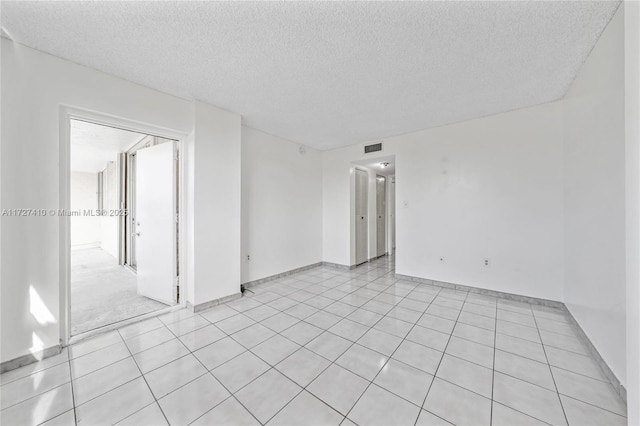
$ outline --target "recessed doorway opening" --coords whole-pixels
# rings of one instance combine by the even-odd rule
[[[382,157],[351,162],[351,267],[395,253],[395,156],[386,156]]]
[[[138,132],[76,118],[70,118],[69,123],[70,172],[69,177],[69,238],[68,309],[69,335],[75,336],[168,308],[179,303],[179,226],[180,190],[179,141],[151,134]]]

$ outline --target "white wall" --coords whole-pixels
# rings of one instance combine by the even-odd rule
[[[60,188],[61,176],[65,171],[59,169],[60,145],[60,105],[66,105],[170,130],[190,136],[186,156],[198,164],[187,163],[186,175],[196,172],[186,192],[194,199],[187,199],[187,205],[192,207],[183,218],[191,232],[191,236],[199,236],[195,244],[187,238],[188,256],[200,256],[198,263],[203,269],[195,276],[193,262],[186,259],[185,277],[191,284],[187,300],[199,292],[199,300],[236,293],[240,283],[240,116],[200,104],[196,118],[194,103],[155,91],[2,39],[1,120],[0,208],[62,208]],[[61,337],[60,219],[56,217],[2,217],[0,283],[2,292],[0,327],[2,338],[0,363],[41,349],[57,345]],[[39,321],[30,307],[30,286],[37,293],[53,316],[55,321]]]
[[[624,19],[621,7],[604,32],[574,81],[564,100],[564,189],[565,280],[564,299],[565,303],[617,377],[625,384],[625,343],[625,181],[624,84]]]
[[[193,298],[189,300],[194,306],[240,292],[240,246],[241,224],[241,120],[240,116],[197,101],[195,104],[193,168],[194,196],[193,277],[195,284]]]
[[[248,282],[322,261],[322,173],[320,152],[308,147],[303,155],[299,152],[300,145],[244,126],[242,132],[242,282]]]
[[[396,205],[397,273],[555,300],[562,299],[563,262],[562,213],[562,114],[561,103],[553,103],[386,139],[384,156],[396,154]],[[349,170],[351,162],[364,159],[361,144],[323,152],[323,260],[343,264],[351,264],[350,247],[350,197]],[[485,268],[482,261],[486,257],[491,259],[491,267]],[[438,260],[442,255],[446,259],[443,264]]]
[[[640,425],[640,308],[640,239],[640,3],[633,1],[624,1],[625,24],[625,116],[626,202],[626,288],[627,308],[626,312],[627,350],[627,380],[628,425]]]
[[[91,210],[95,212],[97,208],[98,185],[98,174],[85,172],[71,172],[71,210],[83,212],[85,210]],[[72,248],[76,248],[99,247],[101,239],[100,218],[96,216],[83,215],[71,217],[71,244]]]

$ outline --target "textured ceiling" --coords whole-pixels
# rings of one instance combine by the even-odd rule
[[[115,128],[95,124],[77,120],[71,120],[70,127],[71,161],[71,171],[86,172],[96,173],[104,169],[108,161],[116,161],[118,153],[126,151],[143,138],[145,135]]]
[[[242,114],[244,124],[321,150],[390,136],[556,100],[562,97],[617,7],[620,1],[376,2],[105,2],[61,1],[14,2],[2,1],[2,25],[15,41],[52,54],[187,99],[196,99]]]

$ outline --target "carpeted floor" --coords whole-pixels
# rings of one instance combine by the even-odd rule
[[[76,335],[97,328],[161,309],[166,308],[167,305],[137,294],[135,273],[117,264],[117,260],[105,251],[99,248],[71,250],[71,335]]]

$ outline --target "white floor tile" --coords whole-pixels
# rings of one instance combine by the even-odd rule
[[[282,332],[281,335],[301,345],[305,345],[316,337],[324,331],[317,327],[304,322],[300,322]]]
[[[545,351],[550,365],[557,367],[600,380],[608,382],[608,379],[598,364],[590,357],[561,349],[551,347],[547,347]]]
[[[610,411],[620,415],[626,415],[626,406],[611,384],[602,382],[598,380],[575,373],[554,367],[551,367],[553,376],[555,380],[559,393]]]
[[[403,339],[409,332],[413,328],[414,324],[394,318],[387,316],[374,325],[374,328],[385,332],[395,336]]]
[[[474,426],[489,425],[491,413],[491,400],[483,397],[475,393],[437,378],[435,378],[427,397],[423,408],[440,417],[456,425],[462,426],[465,425]]]
[[[493,403],[492,418],[492,426],[512,426],[516,425],[521,426],[544,426],[548,424],[511,408],[494,401]]]
[[[70,358],[76,358],[78,357],[117,343],[124,341],[117,330],[107,332],[87,339],[70,346],[69,349]]]
[[[165,327],[163,327],[145,333],[129,339],[125,339],[125,343],[133,355],[175,338],[175,335],[170,330]]]
[[[447,345],[450,335],[431,329],[419,326],[415,326],[408,334],[406,337],[407,340],[432,348],[439,351],[443,351]]]
[[[494,347],[495,337],[495,332],[478,327],[473,326],[462,323],[457,323],[453,332],[453,335],[457,337],[462,338],[491,347]]]
[[[193,352],[210,344],[226,337],[227,335],[222,332],[219,328],[214,325],[208,325],[198,329],[189,333],[180,336],[180,340],[189,350]]]
[[[309,323],[324,330],[328,329],[337,323],[342,320],[342,317],[323,311],[319,311],[305,319],[305,322]]]
[[[591,424],[596,425],[619,426],[627,426],[627,418],[620,415],[574,399],[561,394],[561,399],[566,416],[570,425],[586,425]]]
[[[285,313],[279,313],[267,319],[262,321],[261,324],[274,331],[277,333],[281,332],[292,326],[300,321],[299,319],[295,317]]]
[[[309,426],[324,425],[328,426],[340,424],[344,417],[339,413],[306,391],[303,391],[297,396],[276,415],[268,422],[268,426],[289,426],[293,425],[300,426]]]
[[[5,409],[35,396],[51,390],[71,381],[69,363],[63,363],[38,372],[37,372],[6,384],[3,384],[0,389],[0,409]]]
[[[463,323],[486,329],[492,331],[496,330],[496,320],[493,318],[487,317],[483,315],[476,314],[468,311],[462,310],[459,317],[457,321]]]
[[[364,378],[371,381],[375,377],[385,364],[388,358],[389,357],[359,345],[355,344],[336,360],[335,363]]]
[[[199,313],[199,315],[212,323],[216,323],[229,317],[237,315],[238,313],[237,311],[225,305],[220,305]]]
[[[330,332],[325,332],[307,344],[305,347],[331,361],[333,361],[345,352],[353,343],[350,341],[334,334]]]
[[[234,397],[230,397],[194,421],[191,425],[196,426],[209,426],[218,425],[223,426],[227,425],[242,426],[259,426],[260,424]]]
[[[362,378],[337,365],[332,364],[317,378],[306,388],[312,394],[345,416],[364,392],[369,383]]]
[[[497,349],[547,364],[547,359],[545,353],[541,344],[511,336],[499,333],[496,333],[496,349]]]
[[[246,351],[246,349],[234,340],[229,337],[226,337],[202,348],[193,353],[207,369],[212,370],[233,358]]]
[[[418,369],[433,375],[437,369],[443,356],[443,353],[434,349],[406,340],[398,347],[398,348],[392,357]]]
[[[73,408],[71,384],[67,383],[5,409],[0,412],[0,423],[7,426],[14,425],[18,426],[37,425],[60,415]]]
[[[146,380],[156,399],[158,399],[191,381],[206,373],[207,369],[201,364],[195,356],[189,354],[150,372],[145,375]]]
[[[556,390],[552,375],[548,364],[536,361],[523,357],[499,350],[495,351],[495,370],[542,387],[552,391]]]
[[[194,315],[176,322],[171,323],[166,326],[175,336],[180,336],[198,329],[210,324],[211,323],[199,315]]]
[[[305,387],[323,371],[331,363],[324,358],[305,348],[301,348],[283,361],[276,365],[276,369],[292,380],[300,386]]]
[[[121,342],[114,345],[109,346],[74,359],[70,361],[71,369],[71,376],[75,379],[101,368],[105,367],[125,358],[130,357],[131,354],[125,344]]]
[[[46,369],[63,363],[67,363],[69,359],[69,355],[68,348],[63,348],[61,353],[34,363],[23,366],[16,369],[5,372],[0,375],[0,384],[3,385],[32,374]]]
[[[133,359],[129,357],[115,363],[109,366],[95,371],[79,378],[73,381],[74,400],[76,405],[80,405],[91,400],[136,378],[141,376],[141,373]]]
[[[416,423],[416,426],[450,426],[453,424],[423,409],[420,413],[419,417]]]
[[[255,324],[255,321],[246,316],[242,314],[237,314],[237,315],[227,318],[216,323],[216,326],[224,332],[229,335]]]
[[[393,425],[409,425],[413,426],[419,415],[420,408],[393,394],[373,384],[365,392],[350,412],[348,416],[354,422],[361,425],[378,425],[382,426]]]
[[[74,410],[69,410],[64,413],[57,416],[41,424],[41,426],[76,426],[75,418],[75,414]]]
[[[134,337],[165,326],[158,318],[151,318],[149,319],[138,322],[119,328],[118,331],[123,339],[129,339]]]
[[[432,380],[433,376],[401,362],[391,359],[383,368],[373,382],[383,388],[407,400],[420,407],[423,403]]]
[[[417,321],[417,325],[434,330],[438,331],[442,333],[449,334],[453,331],[456,322],[448,319],[426,313],[420,317],[421,318]]]
[[[274,366],[300,348],[300,345],[279,335],[275,335],[251,349],[254,354],[271,365]]]
[[[496,371],[494,378],[494,400],[502,404],[554,425],[566,425],[566,422],[558,394],[532,384],[510,377]]]
[[[381,319],[384,317],[381,314],[367,310],[358,308],[345,317],[350,320],[358,323],[368,327],[371,327]]]
[[[276,334],[273,331],[262,325],[256,323],[246,328],[231,335],[231,337],[243,346],[248,349],[250,349],[255,346],[261,343]]]
[[[364,334],[357,342],[358,344],[383,354],[389,356],[395,351],[402,341],[402,339],[374,328]]]
[[[251,353],[247,351],[237,357],[211,371],[213,374],[230,392],[234,393],[265,372],[270,369],[269,365]]]
[[[468,361],[446,354],[445,354],[437,371],[436,376],[466,389],[477,393],[488,398],[492,398],[493,376],[493,370]]]
[[[165,417],[157,403],[154,402],[146,407],[145,407],[119,422],[116,426],[163,426],[168,425],[167,421]]]
[[[385,257],[348,272],[321,266],[252,287],[253,293],[198,314],[182,309],[77,343],[57,356],[0,375],[1,422],[7,424],[73,425],[78,424],[113,424],[160,425],[164,424],[229,425],[379,424],[440,425],[534,425],[550,423],[625,425],[626,406],[576,333],[568,315],[561,310],[394,278],[394,263]]]
[[[520,324],[498,319],[496,326],[496,331],[499,333],[527,340],[536,343],[540,344],[541,342],[539,335],[538,329],[533,326],[529,326]]]
[[[263,424],[273,417],[276,413],[293,399],[302,389],[297,385],[275,369],[271,369],[266,373],[250,384],[241,390],[235,395],[240,402]]]
[[[141,370],[145,374],[151,371],[188,354],[189,351],[181,341],[176,338],[144,351],[138,353],[134,355],[134,358]]]
[[[169,394],[158,401],[159,405],[169,421],[170,425],[186,425],[202,416],[214,407],[230,396],[229,392],[213,377],[209,374],[205,374],[197,379]]]
[[[196,314],[186,309],[180,309],[158,316],[157,318],[166,325],[181,321],[188,318],[192,317]]]
[[[101,424],[115,424],[155,401],[144,379],[138,378],[106,393],[76,408],[76,416],[78,424],[96,425]]]

